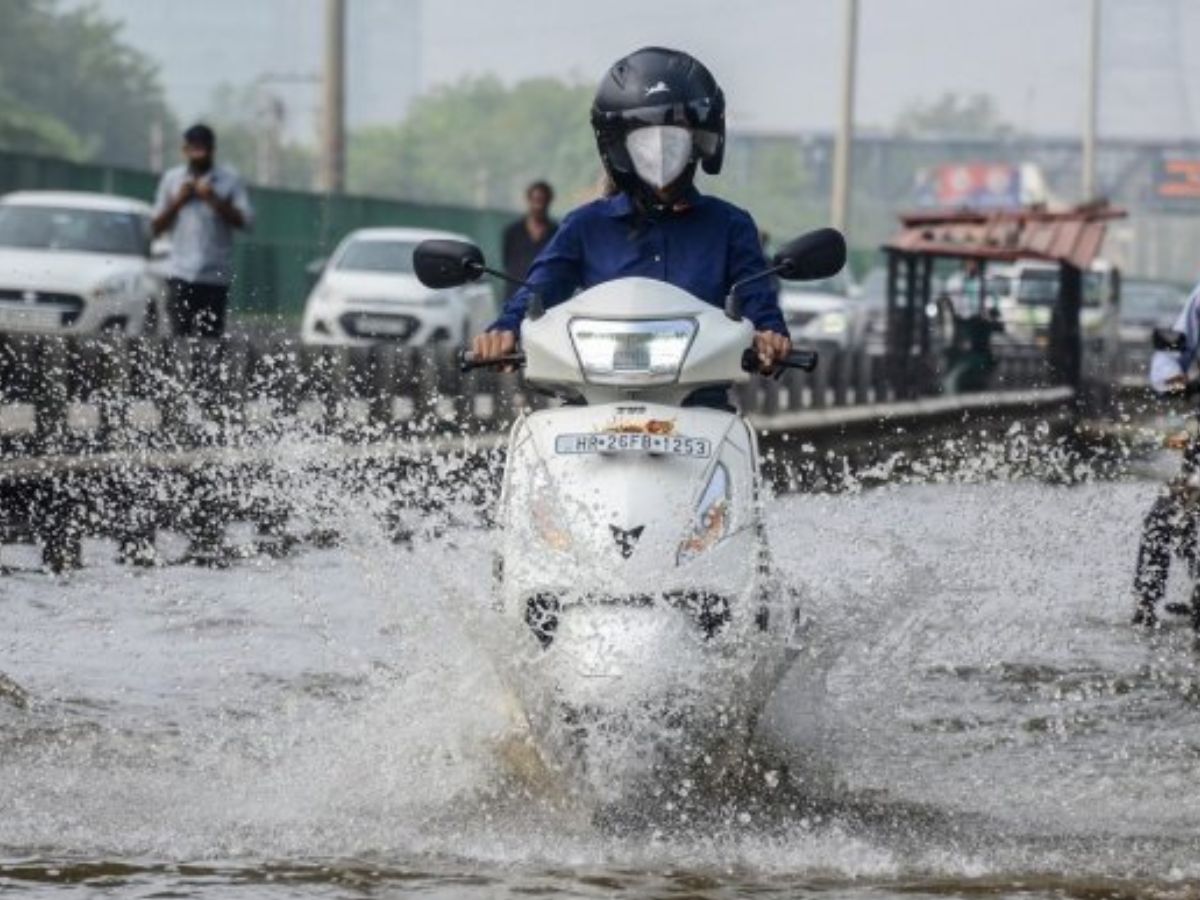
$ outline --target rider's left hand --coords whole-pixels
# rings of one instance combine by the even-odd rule
[[[754,338],[754,347],[759,359],[760,369],[763,374],[773,374],[776,362],[784,358],[791,352],[792,346],[790,338],[772,331],[758,331]]]

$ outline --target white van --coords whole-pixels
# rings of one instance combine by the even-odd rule
[[[991,263],[986,268],[988,303],[999,311],[1006,339],[1016,343],[1028,343],[1043,347],[1048,346],[1051,317],[1059,294],[1060,269],[1057,263],[1034,260],[1021,260],[1014,263]],[[1106,260],[1097,260],[1084,276],[1084,295],[1081,313],[1081,329],[1084,340],[1105,338],[1110,328],[1115,328],[1118,320],[1116,288],[1117,278],[1115,268]],[[963,276],[956,274],[947,279],[945,286],[951,298],[961,298]],[[972,312],[959,308],[958,313],[962,315]]]

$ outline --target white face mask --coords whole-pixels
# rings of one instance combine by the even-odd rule
[[[662,189],[675,181],[686,168],[692,156],[693,140],[689,129],[678,126],[647,126],[631,131],[626,138],[626,148],[629,153],[635,170],[641,179],[655,189]]]

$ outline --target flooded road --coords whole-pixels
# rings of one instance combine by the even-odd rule
[[[1156,488],[1150,481],[1057,487],[1025,482],[887,487],[856,495],[789,497],[774,502],[769,513],[778,562],[811,599],[820,652],[785,684],[770,709],[765,729],[792,773],[786,788],[673,829],[615,835],[568,808],[530,797],[507,781],[495,748],[507,725],[496,678],[469,633],[486,600],[489,536],[465,530],[417,540],[410,551],[384,540],[369,517],[349,517],[345,544],[278,561],[258,556],[221,571],[176,566],[136,571],[111,564],[112,546],[88,543],[88,568],[67,580],[21,570],[0,580],[0,888],[36,896],[275,897],[460,897],[560,893],[571,896],[887,896],[1178,897],[1200,894],[1200,656],[1181,626],[1150,636],[1130,629],[1128,588],[1140,520]],[[33,550],[6,548],[5,565],[33,568]]]

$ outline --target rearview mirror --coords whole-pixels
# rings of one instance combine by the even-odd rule
[[[460,286],[479,279],[484,272],[484,256],[479,248],[467,242],[445,239],[434,239],[421,242],[413,252],[414,271],[420,282],[427,287],[438,289]]]
[[[320,277],[323,273],[328,263],[328,258],[324,257],[320,257],[310,261],[305,267],[306,274],[311,278],[315,279]]]
[[[1182,352],[1187,349],[1186,335],[1173,329],[1163,328],[1155,328],[1152,333],[1153,348],[1159,351]]]
[[[784,245],[772,258],[772,266],[781,279],[795,281],[821,280],[836,275],[845,266],[847,255],[846,243],[842,234],[834,228],[823,228],[805,234]]]

